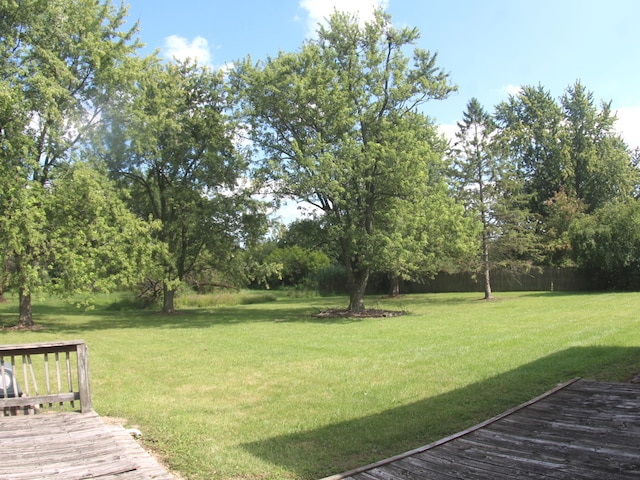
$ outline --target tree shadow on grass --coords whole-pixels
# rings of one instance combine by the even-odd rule
[[[218,307],[207,309],[187,309],[168,314],[150,310],[112,311],[108,309],[86,310],[72,306],[46,306],[39,309],[34,308],[34,318],[40,332],[67,334],[79,332],[112,329],[135,329],[160,328],[201,329],[224,325],[232,325],[258,323],[312,323],[345,324],[355,322],[366,321],[366,318],[322,318],[315,316],[322,308],[285,304],[278,306],[269,303],[265,308],[241,306]],[[12,327],[17,323],[17,314],[9,313],[0,313],[0,330]]]
[[[297,478],[318,478],[350,470],[427,444],[481,422],[553,388],[558,384],[577,377],[599,380],[629,380],[634,372],[640,371],[640,348],[606,347],[574,347],[551,355],[489,379],[440,395],[378,413],[308,431],[278,436],[242,445],[244,449],[256,456],[293,472]]]
[[[324,318],[316,315],[323,310],[344,307],[349,300],[344,297],[323,297],[311,299],[290,299],[280,302],[253,305],[219,306],[210,308],[178,310],[175,314],[164,314],[158,311],[122,308],[117,304],[109,305],[97,305],[95,309],[87,310],[59,300],[52,304],[35,304],[33,308],[35,322],[41,332],[49,333],[74,334],[92,330],[169,328],[192,329],[210,328],[214,326],[259,323],[323,323],[336,325],[367,321],[369,319],[356,317]],[[458,295],[422,294],[402,296],[397,299],[391,299],[372,296],[367,297],[367,303],[373,307],[378,309],[378,300],[384,299],[386,308],[394,309],[394,302],[399,312],[411,315],[414,305],[452,305],[472,303],[479,300],[467,293]],[[15,326],[18,318],[16,301],[0,305],[0,331]],[[582,295],[593,296],[594,292],[522,292],[521,296],[559,296]],[[512,292],[506,300],[514,299]]]

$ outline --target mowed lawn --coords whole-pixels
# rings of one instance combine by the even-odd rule
[[[375,461],[427,443],[477,423],[575,377],[626,381],[640,371],[640,293],[592,293],[531,292],[527,293],[497,293],[498,301],[483,302],[478,293],[411,295],[392,300],[375,297],[368,298],[367,307],[403,310],[404,316],[372,319],[320,319],[312,315],[323,309],[346,306],[347,298],[278,298],[276,302],[228,307],[189,309],[175,315],[112,308],[104,298],[94,311],[78,310],[58,300],[33,306],[41,331],[16,331],[5,328],[15,322],[16,300],[0,305],[1,343],[20,343],[83,338],[89,344],[93,403],[99,414],[123,419],[142,430],[144,443],[161,454],[172,468],[188,479],[315,479]]]

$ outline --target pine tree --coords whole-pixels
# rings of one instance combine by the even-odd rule
[[[463,200],[470,215],[476,215],[482,226],[481,233],[481,267],[485,299],[493,298],[490,275],[491,266],[490,251],[490,245],[497,232],[495,210],[495,203],[498,197],[498,192],[496,188],[500,175],[500,166],[494,153],[492,143],[492,138],[495,131],[495,125],[490,116],[475,97],[468,102],[466,110],[463,114],[463,120],[457,124],[459,130],[456,134],[457,141],[454,148],[455,160],[454,166],[455,170],[454,177],[456,181],[459,195]]]

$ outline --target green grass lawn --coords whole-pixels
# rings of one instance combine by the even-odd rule
[[[460,294],[411,295],[392,300],[369,298],[366,306],[405,310],[404,316],[372,319],[318,319],[312,315],[322,309],[346,306],[346,298],[279,298],[276,302],[184,310],[176,315],[113,309],[104,297],[94,311],[77,310],[57,300],[33,308],[42,331],[15,331],[5,328],[15,322],[16,301],[0,304],[1,343],[20,343],[83,338],[89,344],[93,405],[100,415],[124,418],[142,430],[144,442],[165,457],[169,466],[188,479],[311,479],[333,474],[411,449],[480,422],[576,376],[595,379],[627,380],[640,370],[640,293],[577,294],[536,292],[499,294],[498,301],[480,302],[478,293]]]

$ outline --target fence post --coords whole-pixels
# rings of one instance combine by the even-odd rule
[[[81,412],[86,413],[92,410],[92,406],[89,379],[90,379],[89,370],[88,346],[84,343],[79,343],[77,346],[77,357],[78,373],[79,391],[81,407]]]

